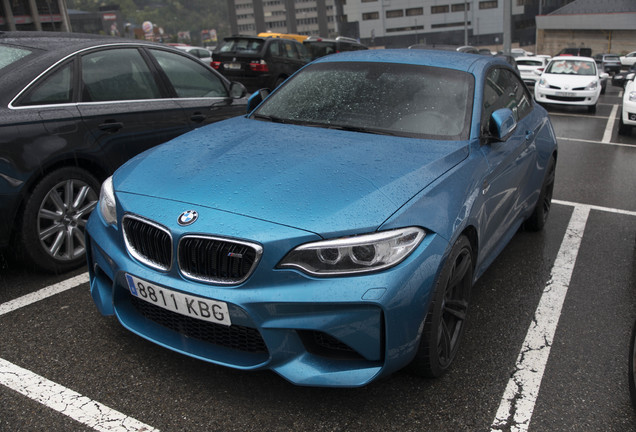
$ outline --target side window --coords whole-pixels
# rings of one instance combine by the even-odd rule
[[[199,62],[178,54],[157,49],[152,49],[151,52],[165,73],[176,92],[178,97],[183,98],[214,97],[227,97],[228,93],[220,77]]]
[[[103,101],[156,99],[161,97],[160,92],[148,66],[137,49],[133,48],[118,48],[99,51],[84,55],[81,57],[83,90],[82,95],[82,101]]]
[[[284,47],[284,56],[290,58],[297,59],[300,57],[299,56],[294,43],[290,41],[286,41],[283,43]]]
[[[482,132],[489,132],[489,126],[490,117],[494,111],[503,108],[510,108],[514,114],[517,121],[527,115],[532,109],[531,97],[525,85],[516,77],[514,73],[506,69],[500,68],[495,68],[489,72],[486,78],[484,86],[484,97],[482,111]]]
[[[280,43],[279,45],[278,41],[272,41],[270,44],[269,49],[270,55],[276,57],[277,57],[281,56],[280,47]]]
[[[17,105],[21,106],[36,105],[42,105],[68,103],[73,102],[73,67],[72,69],[73,62],[67,62],[65,65],[48,74],[42,79],[20,99]]]

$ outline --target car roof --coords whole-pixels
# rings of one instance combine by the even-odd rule
[[[545,57],[529,56],[521,56],[523,57],[519,57],[515,58],[516,61],[525,60],[534,60],[542,62],[545,62],[547,59]]]
[[[589,61],[594,62],[594,59],[590,57],[578,56],[570,56],[564,55],[566,56],[560,56],[554,57],[550,60],[553,61],[573,60],[578,61]]]
[[[504,59],[488,56],[464,53],[453,51],[401,49],[380,49],[378,50],[371,50],[349,51],[322,57],[314,61],[314,63],[333,62],[379,62],[400,63],[427,66],[431,66],[457,70],[470,71],[487,68],[492,64],[511,66]]]
[[[0,44],[5,44],[21,46],[47,51],[54,50],[61,52],[72,52],[85,47],[89,47],[101,44],[118,43],[132,43],[154,45],[160,45],[155,43],[140,40],[126,39],[119,37],[78,33],[48,32],[27,31],[5,32],[0,32]]]

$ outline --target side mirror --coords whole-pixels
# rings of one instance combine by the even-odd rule
[[[260,89],[253,93],[249,98],[247,104],[247,113],[249,113],[255,109],[264,99],[266,99],[270,92],[270,89]]]
[[[238,82],[231,82],[230,87],[230,96],[234,99],[240,99],[246,96],[247,95],[247,91],[244,85]]]
[[[514,114],[509,108],[503,108],[493,112],[490,119],[490,129],[491,137],[498,141],[504,141],[513,133],[517,126]]]
[[[600,74],[600,78],[603,79],[607,79],[609,76],[609,74],[604,72]]]

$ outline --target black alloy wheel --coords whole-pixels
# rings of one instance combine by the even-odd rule
[[[461,236],[456,242],[446,260],[436,284],[430,307],[426,317],[418,351],[409,368],[418,375],[435,378],[441,376],[448,370],[456,356],[465,328],[473,276],[473,260],[471,244],[465,236]]]
[[[524,228],[530,231],[541,231],[544,227],[550,212],[554,186],[556,169],[556,161],[554,156],[552,156],[546,169],[546,176],[543,183],[538,201],[532,214],[524,223]]]

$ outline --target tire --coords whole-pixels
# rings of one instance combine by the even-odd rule
[[[24,256],[39,269],[57,273],[67,272],[85,263],[85,252],[84,231],[88,217],[97,204],[100,184],[94,177],[82,169],[71,167],[65,167],[46,175],[34,188],[24,207],[23,220],[20,231]]]
[[[533,212],[524,224],[524,228],[529,231],[541,231],[544,227],[550,212],[554,186],[556,161],[554,156],[552,156],[548,164],[546,171],[546,175],[543,182],[538,200]]]
[[[622,114],[619,119],[618,132],[619,135],[630,135],[631,133],[632,127],[633,126],[624,124],[623,120],[622,119]]]
[[[418,375],[431,378],[440,377],[448,370],[456,356],[465,327],[474,268],[473,262],[472,249],[469,241],[465,236],[461,236],[454,245],[444,264],[437,281],[429,309],[425,321],[417,353],[409,366],[410,371]]]

